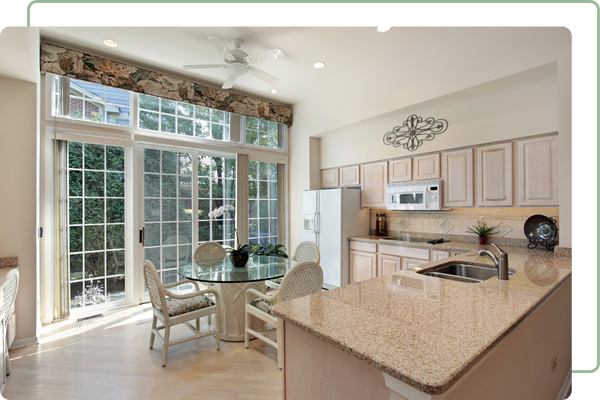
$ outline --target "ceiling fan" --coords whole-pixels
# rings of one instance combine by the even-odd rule
[[[235,47],[231,51],[220,38],[215,36],[208,36],[208,40],[212,43],[223,56],[225,64],[193,65],[183,65],[183,68],[190,69],[224,68],[229,75],[222,87],[224,89],[231,89],[237,77],[248,73],[270,84],[275,85],[279,82],[279,79],[254,67],[253,64],[277,58],[281,58],[285,55],[281,49],[275,48],[251,55],[239,49],[242,44],[242,40],[233,40],[231,44]]]

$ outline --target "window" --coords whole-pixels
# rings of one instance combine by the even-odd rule
[[[201,138],[207,138],[226,141],[230,141],[230,114],[224,111],[216,110],[181,102],[140,94],[139,97],[139,128],[144,129]]]
[[[235,239],[234,216],[230,213],[225,213],[222,217],[212,220],[208,217],[210,211],[225,204],[230,204],[235,206],[236,186],[236,159],[205,156],[200,156],[198,160],[198,242],[214,241],[231,247],[235,247]]]
[[[283,148],[282,143],[280,143],[279,124],[275,122],[268,121],[255,118],[245,117],[245,135],[247,144],[270,148]]]
[[[130,126],[130,93],[127,91],[104,86],[98,84],[71,79],[62,79],[57,76],[54,83],[54,92],[53,115],[68,117],[72,119],[89,121],[124,126]],[[62,101],[68,101],[68,115],[62,115],[60,82],[69,83],[69,89],[68,98]]]
[[[100,304],[125,300],[125,179],[124,175],[125,159],[124,148],[120,147],[73,142],[68,142],[67,162],[68,240],[68,258],[71,308],[79,308]]]
[[[270,244],[277,245],[277,164],[265,162],[249,161],[249,243],[265,246]]]

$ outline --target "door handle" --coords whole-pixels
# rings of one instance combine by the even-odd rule
[[[142,245],[144,248],[145,244],[145,228],[142,228],[139,232],[139,241]]]

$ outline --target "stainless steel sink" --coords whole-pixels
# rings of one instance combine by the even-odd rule
[[[482,264],[466,264],[463,262],[455,261],[442,264],[433,269],[418,273],[429,276],[457,281],[475,283],[479,283],[498,275],[497,269],[488,265]],[[513,269],[509,269],[509,276],[517,272]]]

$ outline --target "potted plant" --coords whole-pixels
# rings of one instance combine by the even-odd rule
[[[287,254],[285,246],[283,244],[279,244],[275,246],[273,244],[269,244],[265,247],[257,244],[252,247],[251,252],[257,255],[272,256],[277,257],[288,258],[288,254]]]
[[[233,205],[224,205],[214,209],[208,214],[210,219],[217,218],[224,215],[225,213],[229,213],[234,220],[234,231],[236,236],[236,240],[238,244],[238,249],[234,249],[232,248],[229,252],[232,263],[235,267],[244,267],[248,261],[249,255],[253,247],[249,245],[240,245],[239,239],[235,225],[235,216],[231,213],[235,209]]]
[[[483,217],[477,218],[476,224],[469,226],[465,232],[468,233],[473,233],[478,235],[478,239],[480,244],[486,244],[487,240],[487,237],[492,235],[498,233],[497,229],[497,225],[489,226]]]

